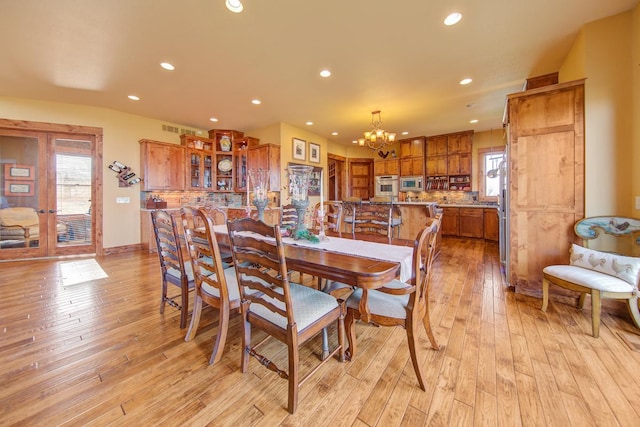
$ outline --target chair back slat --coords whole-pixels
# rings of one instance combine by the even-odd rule
[[[166,211],[162,210],[156,210],[151,212],[152,222],[154,229],[158,254],[163,275],[166,275],[169,270],[172,269],[178,272],[182,275],[184,271],[184,261],[182,253],[180,249],[180,234],[178,230],[176,219]]]
[[[243,300],[250,300],[249,312],[253,311],[251,306],[260,305],[273,312],[285,317],[289,325],[294,323],[286,261],[279,225],[272,226],[251,218],[246,218],[227,222],[232,251]],[[245,285],[248,289],[261,290],[250,295],[244,290]]]
[[[354,220],[352,237],[355,238],[357,233],[368,235],[383,235],[388,237],[390,244],[392,235],[391,231],[392,223],[392,205],[389,203],[371,203],[367,204],[362,204],[354,209]]]
[[[428,218],[427,225],[420,233],[415,243],[413,263],[414,274],[416,286],[416,291],[412,296],[419,307],[428,304],[428,289],[430,282],[433,261],[436,254],[437,236],[440,225],[440,218]]]

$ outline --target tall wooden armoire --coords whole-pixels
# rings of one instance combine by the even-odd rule
[[[568,263],[571,242],[580,242],[574,234],[573,227],[576,221],[584,217],[584,79],[529,90],[508,95],[505,120],[508,130],[508,191],[507,280],[516,292],[541,297],[542,270],[546,265]],[[562,299],[566,294],[560,289],[553,289],[556,299]]]

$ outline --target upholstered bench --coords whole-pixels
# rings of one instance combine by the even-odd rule
[[[627,300],[629,312],[636,326],[640,329],[640,313],[638,305],[640,278],[640,258],[598,251],[573,244],[570,250],[570,265],[556,265],[548,266],[543,269],[543,294],[542,311],[547,310],[550,283],[571,290],[580,292],[578,308],[582,309],[587,292],[592,296],[592,333],[594,337],[599,337],[599,332],[601,305],[601,299],[606,298]],[[603,230],[608,234],[617,235],[628,234],[635,238],[635,234],[630,228],[637,227],[637,220],[628,220],[626,229],[616,231],[608,230],[606,225],[600,224],[594,225],[594,219],[584,219],[577,223],[575,229],[578,236],[588,239],[597,237],[597,232],[593,232],[595,227]],[[592,225],[587,229],[579,228],[590,221]],[[604,217],[595,217],[599,220]],[[630,233],[621,233],[628,230]],[[608,220],[613,223],[616,221]]]

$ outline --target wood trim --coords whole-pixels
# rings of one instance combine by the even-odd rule
[[[347,160],[347,158],[343,156],[337,155],[332,153],[328,153],[327,156],[328,159],[332,159],[333,160],[346,162]]]
[[[82,134],[99,135],[103,135],[103,129],[96,127],[90,127],[74,125],[43,122],[28,121],[7,119],[0,119],[0,128],[25,130],[49,132],[62,133]]]

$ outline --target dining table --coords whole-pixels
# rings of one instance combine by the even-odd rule
[[[287,265],[288,269],[331,281],[362,288],[364,293],[359,304],[363,319],[368,319],[367,291],[381,287],[396,278],[404,282],[410,280],[412,273],[413,241],[402,239],[392,239],[392,244],[388,244],[388,238],[384,236],[384,242],[370,235],[356,236],[356,239],[345,238],[332,235],[317,242],[289,237],[282,237]],[[224,251],[231,251],[227,225],[221,224],[213,227],[219,247]],[[326,329],[323,333],[323,359],[329,353]]]

